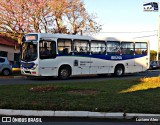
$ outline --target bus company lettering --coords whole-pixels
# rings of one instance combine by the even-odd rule
[[[111,60],[122,60],[122,56],[111,56]]]
[[[90,63],[94,63],[91,61],[80,61],[80,65],[83,66]]]
[[[80,61],[80,63],[94,63],[91,61]]]

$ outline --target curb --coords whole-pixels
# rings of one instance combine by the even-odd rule
[[[124,113],[121,112],[117,113],[112,113],[98,112],[82,111],[48,111],[32,110],[20,110],[4,109],[0,109],[0,115],[18,116],[45,116],[43,117],[47,116],[60,117],[84,117],[99,118],[122,118],[120,119],[124,118]]]
[[[20,78],[25,78],[25,76],[0,76],[0,79],[4,79],[15,78],[13,79]]]
[[[160,121],[160,114],[150,114],[134,113],[128,113],[118,112],[114,113],[114,112],[109,113],[103,112],[99,112],[83,111],[51,111],[35,110],[20,110],[4,109],[0,109],[0,115],[13,116],[41,116],[46,117],[44,116],[61,117],[83,117],[84,119],[84,117],[88,118],[86,117],[93,118],[109,118],[126,119],[131,119],[136,118],[137,121],[138,119],[142,121],[145,119],[143,118],[148,119],[152,119],[152,121]]]

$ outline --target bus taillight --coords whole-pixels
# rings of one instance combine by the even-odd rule
[[[36,74],[36,72],[32,72],[32,74]]]

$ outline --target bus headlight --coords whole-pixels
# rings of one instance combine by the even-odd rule
[[[38,65],[39,64],[35,64],[32,69],[33,70],[35,70]]]

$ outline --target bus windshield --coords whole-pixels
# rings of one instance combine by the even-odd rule
[[[37,43],[29,42],[25,42],[22,44],[21,59],[23,61],[27,61],[25,62],[33,61],[37,59]]]
[[[153,2],[153,7],[155,7],[155,9],[158,9],[158,4],[155,2]]]

